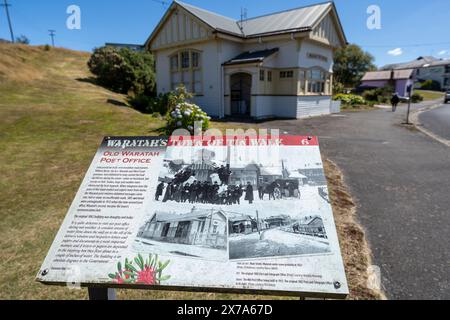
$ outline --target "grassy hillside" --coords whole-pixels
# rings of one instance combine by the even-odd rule
[[[0,299],[11,298],[84,298],[84,292],[70,291],[63,288],[48,288],[34,282],[34,277],[63,219],[97,147],[105,135],[146,135],[155,134],[155,130],[164,125],[161,121],[140,114],[131,109],[119,105],[124,102],[124,97],[96,86],[86,81],[90,76],[86,64],[89,54],[60,49],[46,50],[42,47],[0,44],[0,164],[0,235],[0,267],[2,271],[0,278]]]

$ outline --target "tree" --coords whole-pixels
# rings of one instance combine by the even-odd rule
[[[29,45],[30,44],[30,40],[24,35],[20,35],[20,36],[16,38],[16,43]]]
[[[154,58],[149,52],[135,52],[128,49],[118,49],[111,47],[103,47],[95,50],[88,63],[91,72],[97,76],[97,80],[100,84],[113,90],[125,94],[131,91],[136,95],[154,95],[155,83]]]
[[[373,64],[374,58],[371,54],[362,50],[362,48],[355,44],[351,44],[343,48],[338,49],[335,53],[334,60],[334,77],[335,81],[347,87],[354,87],[359,85],[361,79],[366,72],[376,70],[376,66]]]

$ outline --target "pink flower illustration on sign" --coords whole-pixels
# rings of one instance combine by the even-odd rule
[[[117,268],[117,272],[109,274],[109,278],[116,284],[130,284],[153,285],[160,285],[162,281],[170,280],[170,276],[164,275],[163,277],[163,272],[167,267],[169,265],[170,261],[163,262],[159,261],[158,255],[154,255],[150,254],[146,260],[139,254],[133,261],[125,259],[125,264],[123,269],[122,263],[118,261]]]
[[[139,284],[154,285],[156,281],[156,271],[153,269],[147,266],[145,269],[145,270],[138,272],[137,279],[137,283]]]

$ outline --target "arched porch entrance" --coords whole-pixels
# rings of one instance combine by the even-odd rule
[[[251,103],[252,81],[252,75],[248,73],[240,72],[231,75],[230,79],[231,113],[232,116],[247,117],[251,117]]]

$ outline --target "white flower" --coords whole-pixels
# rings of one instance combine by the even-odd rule
[[[194,129],[193,126],[188,126],[188,130],[192,131]]]
[[[182,126],[182,122],[180,121],[178,122],[177,123],[177,127],[181,127]]]
[[[182,119],[183,117],[180,113],[177,117],[178,119]]]

